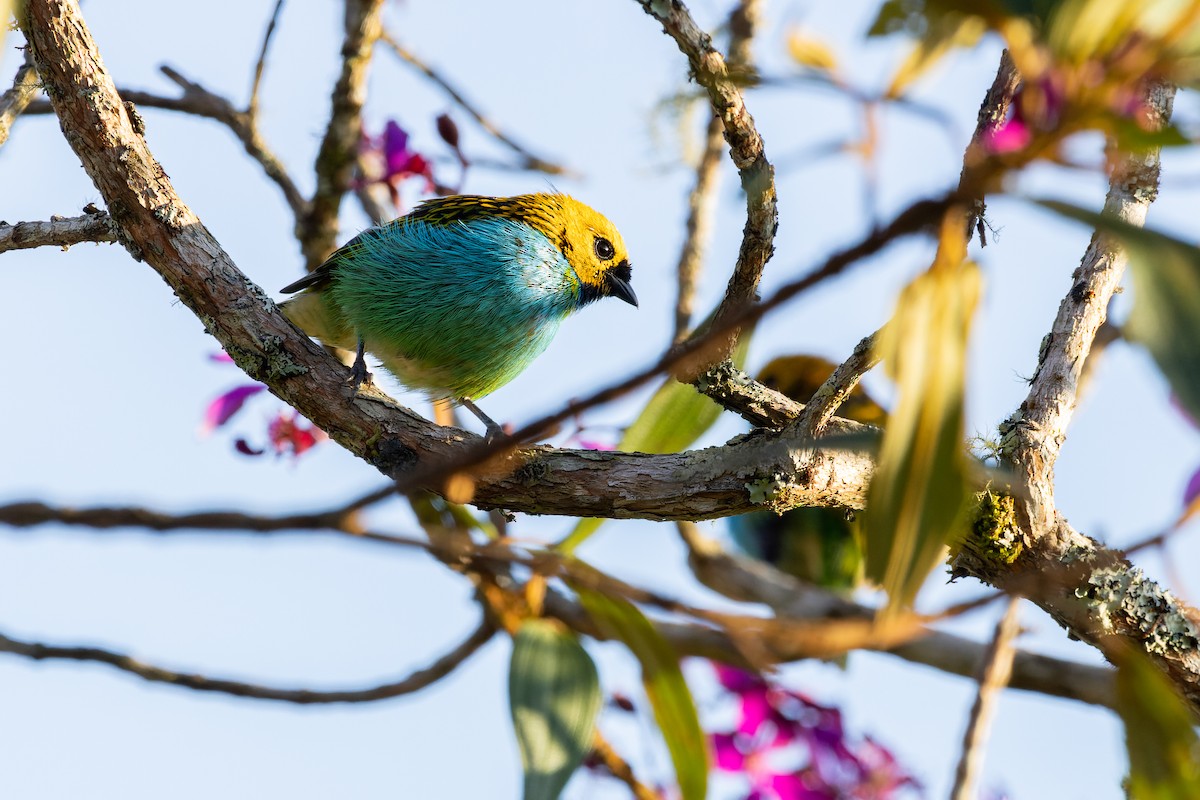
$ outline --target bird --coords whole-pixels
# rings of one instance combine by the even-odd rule
[[[363,353],[369,352],[406,387],[424,391],[431,400],[451,399],[478,416],[492,439],[503,432],[474,402],[512,380],[549,346],[565,317],[597,300],[611,296],[637,307],[626,245],[614,224],[596,210],[564,193],[533,193],[509,197],[454,195],[426,200],[404,216],[365,230],[341,247],[313,272],[281,289],[283,294],[301,293],[281,303],[282,313],[302,331],[328,345],[357,352],[350,381],[355,391],[370,378]]]
[[[846,512],[836,509],[812,507],[792,509],[781,514],[755,512],[730,518],[730,529],[734,543],[742,551],[804,581],[841,593],[849,593],[863,582],[863,554],[858,520],[848,518]],[[813,355],[781,356],[768,363],[757,375],[760,382],[800,402],[807,402],[837,366],[831,362]],[[839,408],[839,415],[867,424],[882,426],[887,421],[887,413],[859,384]]]

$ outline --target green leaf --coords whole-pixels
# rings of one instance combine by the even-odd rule
[[[626,644],[642,665],[644,686],[657,723],[669,750],[683,800],[702,800],[706,797],[709,766],[706,736],[701,728],[692,696],[680,669],[678,655],[636,606],[623,599],[611,597],[573,584],[586,611],[607,635]]]
[[[556,800],[575,770],[590,750],[594,736],[595,723],[602,699],[595,665],[574,634],[555,622],[532,618],[524,622],[514,637],[509,679],[510,708],[524,772],[524,800]]]
[[[869,488],[865,514],[866,574],[889,593],[889,609],[911,605],[922,584],[940,559],[948,537],[957,529],[969,498],[967,454],[964,445],[963,395],[968,332],[980,289],[979,271],[972,263],[956,266],[938,265],[917,277],[902,293],[892,320],[881,332],[878,347],[888,371],[897,384],[900,396],[882,436],[878,465]]]
[[[1125,725],[1126,741],[1130,764],[1129,793],[1130,800],[1192,800],[1200,796],[1200,747],[1189,710],[1167,679],[1144,654],[1131,648],[1117,659],[1116,707]]]
[[[690,446],[713,425],[723,410],[721,406],[696,390],[693,386],[670,378],[662,383],[617,444],[617,449],[625,452],[664,453],[681,452]],[[602,518],[581,518],[573,529],[555,548],[561,552],[570,553],[597,530],[606,520]],[[750,331],[744,331],[732,356],[733,363],[740,368],[744,364],[751,337]]]
[[[1125,248],[1128,255],[1133,285],[1133,304],[1124,331],[1125,337],[1147,349],[1168,381],[1180,402],[1195,419],[1200,419],[1200,248],[1154,231],[1147,230],[1111,216],[1096,213],[1056,201],[1040,201],[1041,205],[1065,216],[1088,224],[1117,239]]]

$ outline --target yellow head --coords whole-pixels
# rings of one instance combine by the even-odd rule
[[[569,196],[561,194],[536,193],[503,198],[469,195],[458,195],[427,201],[410,213],[409,217],[439,224],[496,216],[523,222],[543,234],[558,247],[574,270],[581,283],[581,304],[606,296],[617,297],[635,306],[637,299],[630,284],[631,268],[623,239],[613,223],[597,211]]]

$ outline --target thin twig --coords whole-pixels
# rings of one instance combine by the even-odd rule
[[[803,412],[795,425],[796,430],[814,438],[820,436],[843,402],[848,398],[863,376],[878,363],[879,359],[875,352],[875,342],[880,332],[876,331],[859,341],[850,355],[825,381],[806,405]]]
[[[126,654],[95,647],[59,646],[17,640],[0,634],[0,653],[8,653],[36,660],[64,660],[103,663],[146,680],[198,691],[222,693],[247,698],[286,702],[301,705],[374,702],[410,694],[425,688],[449,674],[491,639],[496,630],[489,620],[484,620],[463,642],[429,665],[400,680],[361,689],[332,691],[279,688],[237,681],[213,678],[194,673],[177,672],[143,662]]]
[[[552,175],[577,175],[564,166],[538,156],[512,138],[487,117],[472,103],[447,79],[438,71],[385,31],[380,38],[401,61],[408,64],[420,72],[437,85],[466,113],[485,131],[516,154],[521,160],[518,168],[526,170],[537,171]]]
[[[724,126],[720,118],[714,115],[707,126],[701,153],[696,166],[696,180],[688,201],[688,215],[685,227],[685,239],[676,268],[678,288],[673,343],[684,341],[690,331],[699,274],[703,264],[705,248],[710,237],[720,176],[719,167],[724,141]],[[730,67],[745,75],[751,73],[752,55],[751,46],[761,10],[759,0],[741,0],[731,13],[728,26],[730,30],[729,57]]]
[[[985,96],[978,111],[976,127],[964,154],[963,165],[960,175],[959,187],[980,186],[980,191],[970,200],[964,233],[968,241],[978,231],[981,246],[986,246],[986,208],[984,190],[974,174],[979,165],[986,162],[987,153],[983,144],[985,137],[994,132],[1006,119],[1020,84],[1021,77],[1009,52],[1004,49],[993,82]]]
[[[638,780],[629,763],[616,752],[604,736],[597,729],[592,744],[592,753],[598,762],[608,773],[622,782],[628,787],[636,800],[661,800],[660,795],[652,789]]]
[[[86,242],[111,243],[117,240],[114,223],[107,213],[102,211],[69,218],[55,217],[48,221],[18,222],[14,226],[0,221],[0,252],[49,246],[57,246],[65,250],[70,246]]]
[[[957,766],[951,800],[973,800],[983,757],[983,751],[1000,693],[1011,677],[1015,653],[1014,640],[1019,631],[1019,617],[1020,597],[1012,597],[996,628],[978,677],[978,691],[972,707],[963,740],[961,756]]]
[[[266,59],[271,41],[285,0],[277,0],[276,4],[264,33],[260,51],[254,69],[251,89],[246,111],[253,121],[257,120],[259,104],[260,89],[264,74]]]
[[[171,514],[136,506],[78,508],[63,506],[53,506],[37,501],[16,502],[0,506],[0,523],[16,527],[29,527],[49,523],[84,526],[99,529],[119,527],[141,527],[160,532],[187,529],[258,532],[262,533],[286,530],[307,530],[330,529],[358,535],[359,531],[349,524],[356,513],[393,495],[395,487],[390,484],[379,490],[374,490],[349,502],[325,511],[277,516],[264,516],[226,510]]]
[[[7,141],[14,121],[33,101],[39,90],[39,81],[31,57],[27,51],[24,61],[17,71],[11,88],[0,95],[0,147]],[[8,25],[7,19],[0,24]]]
[[[676,267],[677,289],[673,343],[680,343],[689,335],[698,284],[707,244],[710,238],[716,203],[716,190],[719,184],[719,169],[724,141],[723,130],[720,120],[714,117],[709,123],[705,134],[703,149],[696,167],[696,179],[688,200],[688,214],[685,226],[685,238]]]
[[[210,91],[198,83],[188,79],[169,65],[162,65],[159,70],[183,91],[183,97],[175,103],[159,103],[156,107],[169,108],[215,119],[227,126],[242,143],[247,154],[260,164],[266,174],[279,188],[298,222],[308,213],[309,205],[282,163],[267,146],[258,129],[254,115],[250,112],[237,109],[229,100]],[[122,93],[123,98],[138,104],[144,96],[139,93]]]

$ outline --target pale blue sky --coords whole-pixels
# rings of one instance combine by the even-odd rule
[[[0,533],[0,631],[22,638],[109,646],[170,667],[279,685],[356,686],[405,674],[460,640],[478,619],[466,581],[425,556],[325,537],[152,536],[135,530],[91,533],[49,527]],[[0,502],[29,499],[76,505],[135,503],[172,511],[228,507],[273,514],[324,508],[383,483],[373,469],[329,444],[293,463],[235,455],[226,434],[201,440],[195,433],[207,400],[240,381],[235,368],[208,362],[216,344],[155,274],[113,245],[4,254],[0,330],[11,352],[0,412],[7,423],[0,459]],[[0,759],[8,796],[16,798],[513,797],[520,774],[504,698],[508,644],[497,639],[453,676],[420,695],[368,706],[303,708],[154,686],[104,667],[0,658]],[[653,360],[670,336],[674,274],[691,172],[678,166],[679,126],[655,109],[684,83],[685,63],[674,45],[634,2],[408,2],[388,8],[390,30],[452,78],[517,139],[586,175],[553,183],[601,210],[620,227],[631,253],[640,308],[601,302],[566,323],[549,352],[484,406],[496,420],[522,422]],[[1107,355],[1058,464],[1058,503],[1076,527],[1120,546],[1158,528],[1175,515],[1180,490],[1200,458],[1200,439],[1167,404],[1167,389],[1142,352],[1116,345]],[[1079,227],[1035,216],[1019,201],[992,202],[995,243],[979,256],[988,284],[973,345],[968,424],[986,433],[1018,404],[1043,336],[1089,236]],[[771,156],[779,164],[780,233],[763,289],[788,281],[867,229],[859,166],[846,157],[799,165],[792,155],[855,130],[854,108],[833,93],[809,87],[756,91],[748,99]],[[149,143],[180,193],[248,275],[273,294],[301,271],[287,206],[229,133],[215,123],[144,108]],[[85,14],[119,85],[173,94],[173,86],[155,71],[164,62],[241,103],[271,1],[184,4],[127,0],[86,4]],[[870,733],[895,751],[936,797],[946,796],[973,684],[884,656],[855,654],[847,671],[808,663],[784,671],[794,685],[845,710],[856,734]],[[1004,694],[988,754],[985,785],[1008,787],[1013,798],[1117,798],[1124,765],[1121,728],[1111,713],[1012,691]],[[306,191],[337,65],[338,4],[294,0],[285,7],[263,89],[263,133]],[[950,185],[999,52],[995,42],[952,60],[920,90],[921,98],[954,118],[953,131],[906,113],[885,113],[880,195],[883,214]],[[838,360],[887,317],[897,289],[928,259],[928,245],[908,242],[781,310],[763,325],[751,351],[752,369],[780,353],[812,351]],[[21,120],[0,156],[0,219],[14,221],[72,214],[99,198],[48,116]],[[834,43],[857,83],[885,86],[899,42],[862,44],[872,3],[772,3],[756,50],[767,74],[788,75],[785,33],[796,22]],[[611,522],[580,554],[625,579],[692,599],[713,600],[690,579],[671,525]],[[451,104],[385,52],[373,67],[368,122],[377,131],[392,116],[412,132],[418,149],[439,150],[432,119]],[[1200,161],[1171,154],[1151,223],[1191,235]],[[737,249],[744,213],[728,164],[701,307],[718,299]],[[1098,204],[1105,184],[1099,176],[1044,169],[1021,179],[1016,188]],[[1041,612],[1027,608],[1028,647],[1095,663],[1095,652],[1066,638]],[[668,761],[642,729],[616,720],[613,739],[652,777],[664,777]],[[540,175],[475,170],[466,191],[514,195],[548,186]],[[636,693],[636,672],[622,651],[595,647],[606,687]],[[1184,538],[1174,548],[1173,588],[1193,593],[1196,547]],[[935,576],[922,600],[930,608],[980,592],[970,581],[948,588]],[[395,501],[371,513],[373,527],[405,533],[416,527]],[[571,521],[519,517],[521,536],[556,538]],[[262,397],[238,419],[237,431],[257,436],[273,405]],[[642,393],[594,414],[596,422],[627,423],[646,396]],[[457,113],[468,153],[505,154]],[[623,797],[608,782],[575,780],[569,798]],[[720,716],[702,666],[691,666],[704,714]],[[991,610],[952,626],[982,639],[994,623]],[[697,2],[693,11],[707,28],[722,18],[725,3]],[[350,202],[343,216],[343,239],[366,223]],[[15,33],[0,63],[6,84],[17,66]],[[705,440],[716,444],[742,428],[730,418]],[[1156,576],[1167,574],[1158,556],[1139,559]],[[1184,97],[1179,112],[1195,121],[1195,102]],[[1096,139],[1078,149],[1096,159]]]

